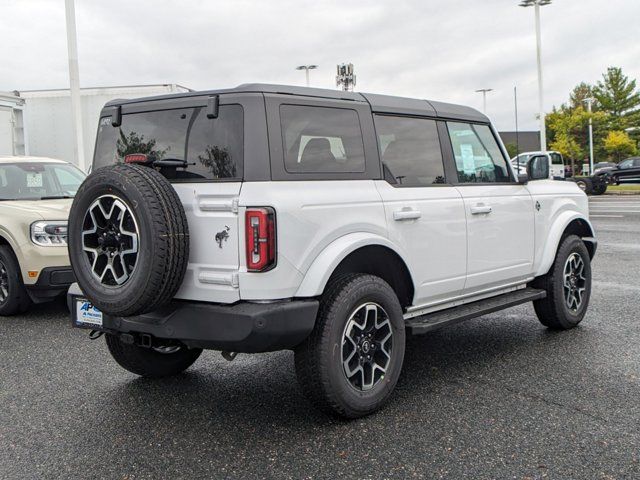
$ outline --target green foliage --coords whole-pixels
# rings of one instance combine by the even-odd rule
[[[202,165],[208,168],[212,174],[214,178],[233,178],[237,176],[237,171],[236,164],[232,161],[231,156],[227,150],[214,145],[215,146],[208,145],[203,155],[198,155],[198,159]]]
[[[621,68],[611,66],[603,76],[603,80],[598,82],[593,89],[593,93],[601,107],[605,111],[610,115],[610,127],[615,130],[622,130],[638,119],[640,112],[640,92],[636,91],[636,80],[629,80],[627,76],[623,74]]]
[[[609,155],[617,159],[621,155],[628,154],[630,148],[636,148],[640,139],[640,95],[636,88],[636,81],[625,76],[620,68],[610,66],[600,82],[593,86],[581,81],[570,93],[568,103],[553,108],[546,118],[550,148],[559,151],[567,158],[573,161],[587,158],[589,150],[588,124],[591,117],[593,128],[594,150],[595,161],[602,160]],[[587,111],[586,98],[594,98],[591,114]],[[634,126],[629,132],[630,136],[623,131]],[[625,140],[620,137],[621,133],[625,134]]]
[[[635,143],[625,131],[610,131],[604,141],[605,150],[617,161],[619,161],[627,156],[637,154],[637,148]]]
[[[122,129],[119,129],[119,137],[116,143],[118,158],[124,159],[125,156],[129,154],[145,154],[160,160],[169,149],[159,150],[155,149],[156,141],[155,139],[151,139],[146,142],[144,140],[144,135],[140,134],[140,135],[133,131],[126,135],[123,133]]]
[[[517,145],[513,143],[509,143],[505,145],[505,147],[509,155],[509,159],[514,157],[519,153]]]

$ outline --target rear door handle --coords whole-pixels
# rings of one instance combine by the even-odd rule
[[[475,215],[482,214],[490,214],[492,211],[492,207],[481,203],[471,207],[471,214]]]
[[[421,216],[421,211],[410,208],[404,208],[404,209],[393,211],[393,217],[395,221],[411,220],[415,219],[419,219]]]

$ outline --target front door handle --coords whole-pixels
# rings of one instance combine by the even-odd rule
[[[411,220],[415,219],[419,219],[421,216],[421,211],[409,208],[404,208],[404,209],[393,211],[393,217],[395,221]]]
[[[475,215],[482,214],[489,214],[493,211],[491,206],[481,203],[475,205],[471,207],[471,214]]]

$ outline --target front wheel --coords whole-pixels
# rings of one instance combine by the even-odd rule
[[[113,357],[120,366],[133,373],[147,378],[158,378],[176,375],[190,367],[202,353],[202,349],[188,349],[183,346],[164,346],[147,348],[136,345],[124,344],[116,335],[106,334],[105,337],[108,349]]]
[[[329,285],[321,300],[320,308],[313,332],[295,351],[295,363],[297,378],[304,393],[317,407],[329,413],[346,418],[357,418],[374,412],[388,400],[399,378],[404,357],[405,337],[403,313],[395,292],[385,281],[373,275],[353,274],[341,278]]]
[[[20,267],[17,259],[14,253],[10,247],[3,244],[0,248],[0,316],[6,316],[24,313],[32,303],[23,283]]]
[[[573,234],[564,238],[559,246],[555,260],[548,274],[534,281],[534,285],[547,291],[547,297],[534,302],[534,308],[538,318],[543,325],[553,329],[565,330],[577,326],[582,320],[589,304],[591,288],[591,270],[589,252],[581,239]]]

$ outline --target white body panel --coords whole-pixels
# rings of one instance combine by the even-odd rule
[[[435,301],[460,294],[464,289],[467,264],[467,238],[464,201],[458,189],[450,186],[397,188],[384,181],[377,181],[376,185],[384,202],[389,240],[407,252],[406,261],[413,273],[415,290],[414,303],[420,305],[430,301]]]
[[[301,181],[187,184],[174,184],[185,207],[189,223],[191,251],[187,275],[176,298],[221,303],[232,303],[240,300],[261,301],[320,295],[334,270],[346,256],[363,246],[379,245],[394,251],[407,265],[416,293],[408,315],[452,306],[513,289],[548,271],[563,231],[573,219],[582,219],[588,223],[587,197],[574,183],[546,180],[530,182],[526,185],[477,185],[405,188],[395,188],[384,181]],[[247,207],[270,206],[276,211],[277,263],[272,270],[257,273],[248,272],[246,267],[244,213]],[[229,235],[220,248],[215,235],[225,230]],[[491,208],[491,213],[471,213],[479,208]]]
[[[324,250],[341,237],[355,233],[362,233],[374,237],[387,237],[387,230],[382,201],[373,181],[319,181],[247,182],[243,184],[240,199],[240,206],[270,206],[276,210],[277,240],[277,266],[268,272],[252,273],[241,270],[239,279],[241,298],[255,300],[292,297],[296,294],[307,271]]]
[[[238,182],[225,182],[221,183],[185,184],[173,184],[184,206],[188,221],[190,237],[190,256],[185,279],[175,298],[230,303],[240,300],[238,285],[238,274],[240,262],[239,253],[240,247],[238,197],[242,184]],[[220,233],[225,238],[218,242],[215,236]]]
[[[524,280],[530,277],[532,270],[534,250],[534,209],[529,192],[524,185],[465,185],[458,188],[464,200],[467,223],[467,236],[468,256],[465,293],[471,294],[489,288]]]

